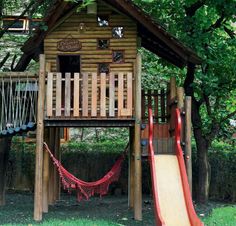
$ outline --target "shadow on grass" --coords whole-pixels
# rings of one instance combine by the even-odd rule
[[[136,226],[146,225],[150,226],[154,225],[154,219],[150,197],[144,197],[143,212],[143,222],[138,222],[133,220],[133,211],[128,208],[126,196],[109,196],[101,198],[95,197],[88,201],[83,201],[78,203],[73,195],[63,194],[61,200],[54,205],[49,207],[49,213],[44,214],[44,220],[39,225],[58,225],[64,226],[68,225],[105,226],[122,225],[133,226],[138,225]],[[7,202],[6,206],[0,208],[0,225],[18,225],[16,226],[25,225],[36,225],[32,218],[33,212],[33,194],[20,194],[16,193],[7,195]]]

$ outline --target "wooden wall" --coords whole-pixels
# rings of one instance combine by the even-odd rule
[[[137,28],[136,23],[126,16],[121,14],[120,14],[101,1],[98,1],[97,6],[97,14],[95,15],[87,14],[87,9],[80,12],[76,12],[48,34],[44,41],[44,52],[46,55],[47,62],[51,62],[53,72],[58,71],[57,64],[57,56],[66,54],[70,55],[79,54],[81,57],[81,72],[98,72],[98,63],[109,63],[110,68],[110,72],[117,72],[121,71],[129,72],[133,72],[133,64],[137,54]],[[57,42],[60,41],[70,35],[71,35],[82,43],[82,50],[75,52],[61,52],[57,50]],[[112,50],[124,50],[124,63],[113,63],[112,58]],[[100,38],[110,39],[110,48],[106,50],[99,50],[97,47],[97,39],[102,39]],[[109,15],[109,26],[105,27],[100,27],[97,25],[97,15],[106,15]],[[124,38],[112,38],[112,28],[118,26],[124,26]],[[78,26],[83,22],[85,25],[85,29],[81,32]]]

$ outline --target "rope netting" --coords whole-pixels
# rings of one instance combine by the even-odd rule
[[[125,157],[125,155],[128,149],[128,144],[123,154],[118,158],[113,166],[109,172],[107,172],[105,176],[98,180],[94,182],[86,182],[77,178],[66,170],[62,165],[60,161],[54,156],[46,143],[44,143],[45,150],[48,152],[51,158],[59,173],[63,187],[64,189],[69,191],[73,189],[77,190],[77,200],[80,201],[84,199],[87,200],[92,196],[96,194],[98,194],[101,196],[105,195],[108,193],[109,185],[114,182],[118,181],[120,174],[123,161]]]

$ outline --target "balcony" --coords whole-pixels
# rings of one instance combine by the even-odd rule
[[[76,120],[79,125],[85,125],[81,122],[90,120],[97,121],[106,121],[114,122],[117,120],[121,122],[132,120],[134,115],[133,104],[133,74],[122,72],[106,74],[104,73],[99,74],[95,73],[69,73],[49,72],[46,76],[46,103],[45,118],[46,124],[50,122],[51,126],[54,123],[63,126],[62,121],[66,122],[72,121],[72,124],[76,126]]]

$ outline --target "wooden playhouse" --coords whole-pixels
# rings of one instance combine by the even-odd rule
[[[176,87],[174,78],[166,90],[142,93],[141,88],[141,74],[142,67],[141,56],[138,52],[139,47],[143,47],[176,66],[180,68],[201,63],[201,59],[192,51],[172,36],[159,24],[154,21],[139,8],[130,1],[124,0],[98,0],[85,8],[81,8],[80,3],[74,4],[62,1],[56,1],[44,21],[48,28],[46,31],[38,29],[33,37],[28,40],[22,49],[24,53],[21,62],[21,67],[26,68],[31,58],[40,58],[39,86],[38,93],[37,130],[36,160],[34,220],[41,220],[43,212],[48,212],[48,204],[53,204],[58,197],[59,189],[58,176],[49,160],[48,153],[43,152],[43,142],[46,141],[55,152],[55,156],[59,157],[59,128],[82,127],[130,127],[130,138],[129,195],[129,205],[134,208],[134,217],[138,220],[142,220],[141,139],[141,132],[144,139],[148,137],[141,123],[145,121],[147,107],[152,105],[155,110],[156,121],[157,139],[169,138],[173,135],[172,120],[172,108],[176,106]],[[182,103],[180,94],[178,103]]]

